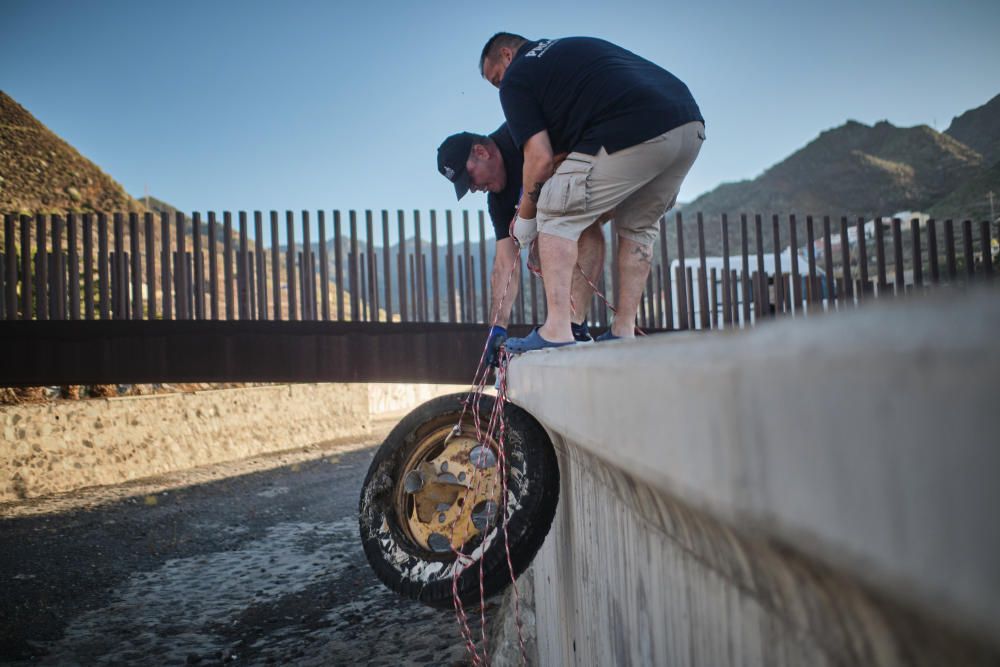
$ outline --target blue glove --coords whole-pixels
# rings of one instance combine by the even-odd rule
[[[498,326],[494,326],[490,329],[488,341],[486,361],[490,366],[497,367],[499,363],[499,350],[505,342],[507,338],[507,331],[504,327]]]

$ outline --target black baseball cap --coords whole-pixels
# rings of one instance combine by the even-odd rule
[[[452,182],[455,188],[456,195],[459,200],[467,193],[470,187],[469,175],[466,169],[466,164],[472,148],[478,135],[466,132],[462,132],[449,137],[439,146],[437,159],[439,172]]]

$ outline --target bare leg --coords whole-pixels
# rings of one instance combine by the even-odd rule
[[[593,289],[580,272],[581,268],[595,286],[604,264],[605,242],[600,223],[594,223],[587,228],[579,238],[577,263],[580,268],[574,267],[572,279],[572,299],[575,307],[572,316],[572,322],[579,324],[586,320],[593,293]]]
[[[617,313],[612,324],[612,335],[622,338],[634,337],[635,324],[640,300],[652,263],[652,245],[640,244],[619,235],[618,258],[618,301],[616,305]]]
[[[575,271],[578,253],[577,241],[541,232],[539,236],[539,248],[546,302],[548,311],[546,321],[539,330],[540,337],[550,342],[569,342],[574,340],[571,328],[571,319],[570,290],[573,272]]]

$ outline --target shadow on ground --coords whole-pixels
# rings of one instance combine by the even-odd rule
[[[357,496],[374,449],[369,448],[296,463],[285,467],[123,499],[81,510],[0,519],[0,662],[7,664],[283,664],[456,665],[468,661],[454,615],[404,600],[384,588],[369,570],[357,536]]]

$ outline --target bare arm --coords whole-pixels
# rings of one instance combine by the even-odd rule
[[[491,313],[495,316],[497,325],[507,328],[509,323],[512,306],[518,294],[520,273],[518,265],[520,261],[520,256],[512,238],[508,237],[497,241],[495,258],[491,275]],[[511,280],[508,286],[508,276]]]
[[[519,217],[529,219],[536,217],[537,210],[536,206],[542,187],[555,171],[555,164],[553,151],[547,130],[542,130],[528,139],[524,146],[523,187],[523,192],[519,206]]]

